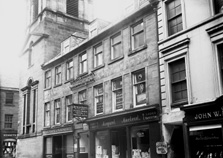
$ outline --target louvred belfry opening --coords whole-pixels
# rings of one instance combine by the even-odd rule
[[[75,17],[78,17],[78,0],[67,0],[67,14],[71,15]]]

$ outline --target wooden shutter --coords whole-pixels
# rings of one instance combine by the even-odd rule
[[[78,0],[67,0],[67,14],[77,17],[78,17]]]

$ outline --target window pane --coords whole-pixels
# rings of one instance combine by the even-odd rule
[[[112,59],[114,59],[120,56],[121,54],[121,44],[117,44],[113,46],[113,50]]]
[[[119,32],[118,34],[112,37],[112,45],[113,45],[121,41],[121,34]]]
[[[145,70],[141,70],[139,71],[134,73],[135,83],[136,83],[140,82],[145,81]]]
[[[144,36],[143,32],[140,33],[135,35],[134,38],[134,48],[137,48],[143,45],[144,43]]]
[[[143,22],[140,23],[133,27],[133,34],[137,33],[138,32],[143,30]]]

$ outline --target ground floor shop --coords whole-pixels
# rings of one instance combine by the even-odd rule
[[[2,147],[2,157],[5,158],[11,158],[15,156],[16,148],[17,132],[18,131],[12,130],[14,131],[10,130],[5,130],[3,131],[2,132],[2,143],[1,141]]]
[[[73,127],[63,127],[59,128],[45,130],[43,133],[44,133],[44,158],[74,158],[74,144],[73,131]]]
[[[221,97],[216,100],[215,101],[202,104],[184,107],[181,109],[185,111],[184,125],[185,143],[185,148],[186,158],[223,158],[223,97]]]
[[[161,157],[161,155],[158,155],[156,151],[156,142],[160,142],[160,133],[159,114],[157,108],[143,108],[138,110],[130,111],[126,111],[122,113],[107,115],[103,117],[88,119],[87,124],[88,122],[89,128],[89,137],[90,143],[89,158],[154,158]]]

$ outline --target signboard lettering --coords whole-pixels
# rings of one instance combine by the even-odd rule
[[[73,109],[73,117],[76,118],[78,117],[83,118],[87,118],[88,116],[88,106],[83,104],[74,104]]]
[[[157,142],[156,145],[156,150],[157,154],[167,154],[167,143],[163,142]]]
[[[60,128],[48,130],[43,131],[43,132],[45,135],[50,134],[64,133],[67,132],[72,132],[72,127],[67,127],[65,128]]]
[[[125,125],[135,123],[151,121],[158,119],[159,119],[158,114],[158,110],[155,108],[151,109],[149,109],[141,111],[135,112],[130,113],[118,116],[114,116],[105,118],[95,121],[89,122],[89,128],[93,130],[96,129],[102,128],[113,127],[119,125]]]

